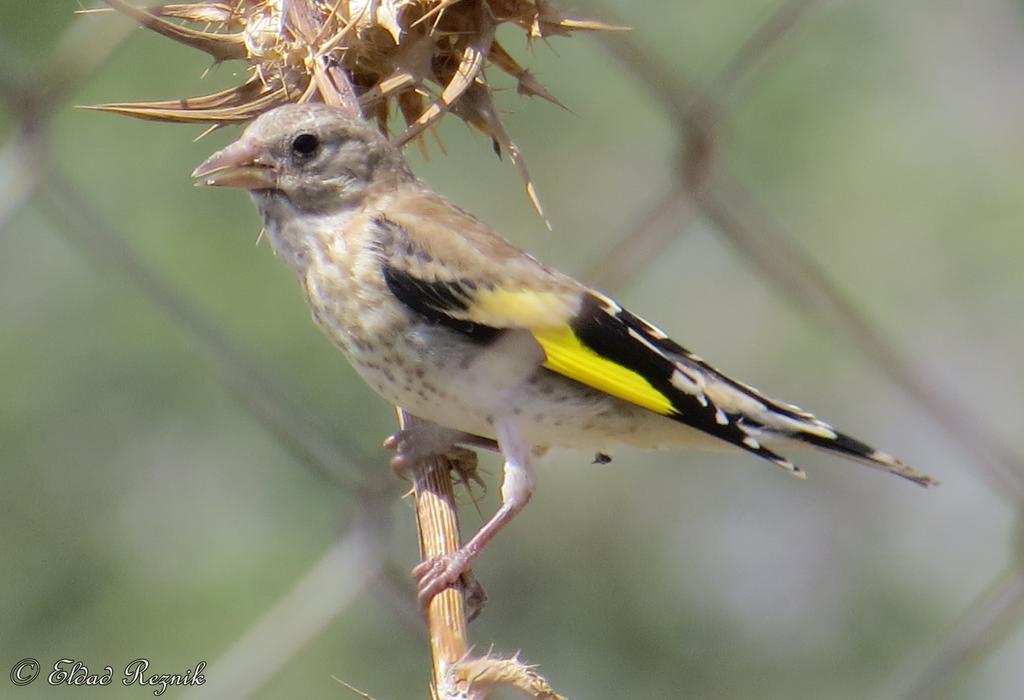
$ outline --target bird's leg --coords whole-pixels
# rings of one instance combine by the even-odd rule
[[[505,459],[503,470],[504,476],[501,490],[502,503],[497,511],[466,544],[450,555],[426,560],[413,569],[413,575],[418,581],[418,594],[421,604],[426,605],[440,591],[459,580],[491,539],[499,532],[525,507],[534,490],[535,478],[531,462],[530,446],[525,442],[515,421],[508,419],[500,419],[495,422],[498,442]]]

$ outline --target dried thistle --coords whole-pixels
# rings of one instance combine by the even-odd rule
[[[204,96],[163,101],[100,104],[96,109],[157,121],[211,124],[212,128],[234,122],[245,122],[281,104],[317,100],[342,105],[376,119],[383,133],[389,133],[389,117],[397,110],[407,126],[395,141],[403,145],[419,137],[449,111],[489,137],[499,153],[504,150],[518,169],[537,212],[542,211],[521,153],[502,125],[484,69],[490,64],[516,80],[519,94],[539,97],[561,105],[494,37],[497,26],[510,22],[523,30],[529,42],[582,30],[612,30],[620,28],[598,22],[566,17],[545,0],[236,0],[166,5],[143,9],[119,0],[104,0],[109,6],[157,33],[209,54],[215,61],[243,60],[249,63],[249,78],[239,86]]]

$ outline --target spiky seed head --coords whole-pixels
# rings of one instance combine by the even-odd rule
[[[340,105],[375,118],[384,134],[389,132],[389,116],[396,110],[403,116],[407,128],[396,140],[400,145],[416,139],[448,112],[487,135],[496,146],[506,152],[521,174],[534,205],[541,209],[521,155],[502,125],[484,69],[490,64],[515,79],[519,93],[559,102],[494,38],[497,26],[506,23],[519,27],[530,41],[585,30],[611,30],[619,27],[563,15],[547,0],[288,0],[238,0],[166,5],[144,10],[123,0],[104,0],[107,4],[154,31],[209,54],[215,61],[244,60],[249,64],[249,79],[238,87],[195,98],[161,101],[104,104],[97,108],[151,120],[219,125],[248,121],[282,104],[316,101]]]

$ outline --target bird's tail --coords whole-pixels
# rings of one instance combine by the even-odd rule
[[[845,434],[835,431],[834,437],[810,432],[796,431],[785,436],[790,440],[809,444],[901,477],[924,487],[939,485],[937,480],[908,466],[894,457]]]
[[[928,475],[913,469],[891,455],[839,431],[827,423],[795,406],[758,395],[760,410],[739,419],[738,423],[743,430],[760,440],[769,444],[784,443],[791,445],[810,445],[898,476],[924,487],[938,485],[938,481]],[[798,475],[803,474],[797,469],[792,469]]]

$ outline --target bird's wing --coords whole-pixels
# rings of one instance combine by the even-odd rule
[[[382,270],[388,287],[400,302],[432,323],[442,325],[486,345],[506,329],[528,330],[543,350],[545,368],[616,397],[702,431],[770,461],[797,474],[803,474],[790,461],[763,445],[760,438],[784,438],[813,444],[926,485],[932,481],[889,456],[843,434],[797,407],[770,399],[751,387],[729,378],[669,338],[664,332],[623,308],[613,300],[545,266],[503,239],[483,224],[442,199],[430,197],[386,209],[374,222],[380,229]]]

